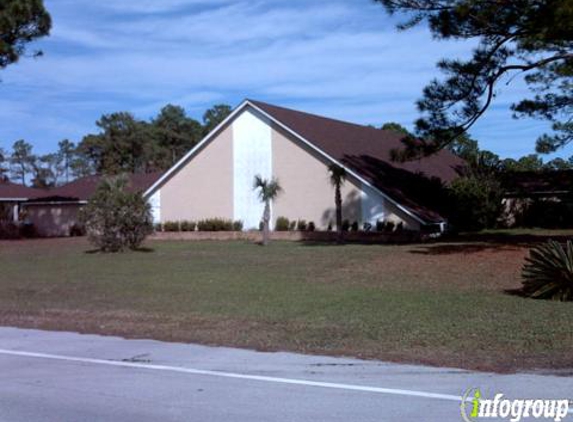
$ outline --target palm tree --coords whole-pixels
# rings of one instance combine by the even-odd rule
[[[266,246],[269,242],[269,225],[271,216],[270,215],[270,203],[278,196],[282,189],[277,179],[273,178],[270,180],[264,179],[259,175],[255,176],[253,188],[258,191],[259,197],[264,204],[264,210],[262,218],[263,224],[263,239],[262,244]]]
[[[344,183],[346,179],[347,175],[346,170],[338,165],[334,163],[329,165],[328,169],[330,177],[330,181],[335,190],[336,223],[337,231],[337,241],[341,244],[343,240],[342,219],[342,202],[341,187]]]

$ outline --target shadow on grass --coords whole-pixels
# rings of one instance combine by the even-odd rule
[[[506,289],[502,291],[507,295],[523,298],[527,298],[529,296],[527,296],[522,288],[515,288],[511,289]]]
[[[105,252],[100,249],[94,249],[86,250],[84,253],[89,255],[94,254],[104,254],[125,253],[151,253],[155,252],[155,249],[147,247],[140,247],[140,248],[125,250],[127,251],[109,252]]]
[[[493,233],[466,233],[458,235],[453,235],[445,236],[430,243],[423,245],[417,249],[413,249],[409,252],[413,254],[432,255],[463,254],[476,253],[486,251],[513,251],[524,248],[531,248],[541,243],[546,242],[551,239],[563,243],[571,239],[571,235],[557,234],[553,235],[544,233],[540,234],[514,234],[506,232]]]

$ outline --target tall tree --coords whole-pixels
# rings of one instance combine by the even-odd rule
[[[130,112],[120,112],[102,116],[95,124],[102,130],[99,134],[93,134],[85,136],[78,146],[78,153],[88,160],[98,173],[117,174],[125,172],[130,173],[139,173],[148,171],[151,166],[154,145],[149,134],[149,125],[136,119]]]
[[[207,134],[217,127],[227,116],[231,114],[232,108],[228,105],[224,104],[220,104],[214,106],[206,111],[203,116],[203,135]]]
[[[509,171],[538,171],[544,168],[543,160],[536,154],[530,154],[522,157],[517,160],[509,159],[504,160],[503,163],[504,170]]]
[[[72,170],[72,164],[74,159],[76,147],[74,143],[67,139],[64,139],[58,143],[58,150],[57,154],[59,163],[65,183],[68,183],[70,180],[70,174]]]
[[[10,167],[12,178],[16,180],[19,180],[22,185],[26,185],[26,179],[28,175],[30,175],[33,170],[36,158],[33,153],[32,149],[32,145],[23,140],[18,140],[13,145],[12,153],[10,157]]]
[[[343,241],[342,214],[342,199],[341,188],[345,181],[347,176],[346,170],[336,164],[332,163],[328,168],[330,181],[335,190],[335,203],[336,217],[337,237],[337,241],[342,244]]]
[[[5,152],[1,147],[0,149],[0,183],[8,181],[8,175],[7,177],[8,169],[6,166],[7,164],[7,156]]]
[[[42,0],[2,0],[0,3],[0,70],[15,62],[26,52],[26,45],[30,42],[44,36],[48,35],[51,27],[51,19],[49,14],[44,7]],[[39,55],[42,53],[38,51],[33,55]]]
[[[282,190],[278,180],[272,177],[270,180],[264,179],[259,175],[255,176],[253,188],[257,191],[260,199],[264,204],[264,210],[262,218],[263,226],[263,236],[262,245],[268,245],[269,241],[270,225],[270,220],[271,216],[270,211],[271,202],[278,197]]]
[[[416,123],[417,135],[427,141],[422,142],[411,138],[407,143],[408,148],[402,158],[435,152],[469,129],[487,110],[495,98],[496,88],[502,80],[508,86],[518,74],[522,76],[534,94],[533,98],[522,100],[513,105],[516,117],[529,116],[549,120],[553,126],[553,132],[539,137],[537,145],[538,152],[548,152],[553,151],[573,140],[573,24],[573,3],[569,0],[510,0],[488,1],[460,0],[374,0],[383,4],[389,13],[407,14],[412,18],[401,25],[400,29],[407,29],[422,23],[427,23],[433,36],[438,39],[449,40],[477,40],[478,44],[469,60],[444,59],[437,65],[446,76],[444,81],[433,80],[424,90],[422,99],[417,103],[422,116]]]
[[[161,168],[165,169],[170,167],[188,151],[199,142],[202,134],[202,127],[199,122],[187,116],[185,111],[182,107],[169,104],[162,108],[160,112],[156,118],[152,120],[152,126],[155,131],[154,136],[157,142],[159,150],[158,164]]]
[[[387,130],[399,133],[405,135],[411,135],[411,134],[407,128],[396,122],[387,122],[382,125],[380,129],[385,130]]]

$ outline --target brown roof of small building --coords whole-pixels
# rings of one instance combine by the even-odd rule
[[[573,190],[573,170],[542,170],[540,171],[527,171],[505,172],[501,175],[501,184],[506,196],[511,197],[557,196],[570,194]]]
[[[0,181],[0,199],[11,199],[24,200],[41,195],[46,193],[46,191],[39,189],[32,188],[22,185],[9,182],[4,182]]]
[[[100,175],[92,175],[75,180],[62,186],[45,191],[41,191],[43,195],[36,195],[33,199],[39,201],[86,201],[90,199],[104,176]],[[146,190],[161,176],[162,172],[153,172],[155,173],[133,174],[129,174],[129,189],[133,191],[142,192]]]
[[[403,134],[350,123],[276,106],[261,102],[249,100],[252,104],[283,124],[334,159],[355,172],[399,204],[405,207],[427,223],[440,222],[444,220],[434,209],[425,204],[432,203],[431,195],[428,189],[437,184],[447,184],[457,178],[465,165],[464,161],[450,152],[443,150],[434,155],[409,162],[394,162],[391,158],[391,150],[403,148]]]

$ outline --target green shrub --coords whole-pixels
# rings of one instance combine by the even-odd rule
[[[530,250],[530,256],[526,258],[526,262],[523,267],[522,271],[523,283],[523,293],[528,297],[539,299],[548,299],[564,301],[569,301],[573,300],[573,245],[572,241],[567,241],[565,248],[559,243],[551,240],[544,244],[537,246]]]
[[[301,219],[297,221],[297,230],[300,231],[306,231],[307,227],[307,223],[306,220]]]
[[[118,252],[127,248],[137,249],[145,239],[153,230],[153,224],[150,206],[140,193],[135,193],[128,190],[128,179],[124,176],[106,178],[100,183],[90,201],[80,212],[80,221],[85,226],[89,241],[95,245],[103,252]]]
[[[70,237],[80,237],[85,235],[86,234],[84,225],[79,224],[75,223],[70,228],[70,229],[69,233]]]
[[[376,231],[380,232],[384,231],[385,225],[385,224],[384,220],[377,220],[376,225]]]
[[[236,231],[242,231],[243,229],[244,224],[243,223],[241,220],[238,220],[233,222],[233,230]]]
[[[278,231],[288,231],[290,226],[290,222],[289,222],[288,218],[282,216],[277,218],[275,226],[275,230]]]
[[[351,230],[354,232],[357,232],[359,228],[359,225],[357,221],[356,221],[354,222],[353,222],[351,226]]]
[[[180,226],[179,222],[173,221],[168,221],[163,224],[163,230],[166,232],[179,232],[180,230]]]
[[[220,218],[211,218],[202,220],[197,223],[197,227],[199,231],[233,231],[233,221]]]
[[[196,225],[197,224],[193,221],[181,221],[180,224],[180,230],[183,232],[190,232],[195,231]]]
[[[387,221],[385,224],[384,231],[386,232],[390,232],[390,233],[394,231],[395,227],[395,223],[391,221]]]
[[[314,232],[316,229],[315,223],[312,221],[311,220],[308,224],[307,230],[310,232]]]
[[[19,225],[9,221],[0,221],[0,239],[17,239],[21,237],[20,233],[20,229]]]
[[[492,176],[464,176],[453,181],[449,189],[449,201],[451,210],[448,213],[449,221],[455,230],[479,230],[496,227],[503,210],[503,193],[499,182]]]
[[[296,228],[297,222],[293,220],[289,224],[289,230],[292,231],[296,230]]]
[[[327,231],[329,231],[329,232],[333,230],[333,223],[331,222],[330,221],[327,227]]]
[[[350,230],[350,224],[349,220],[345,219],[342,223],[342,231],[346,232]]]
[[[155,232],[161,232],[163,231],[163,227],[162,223],[156,223],[155,222],[154,227]]]

